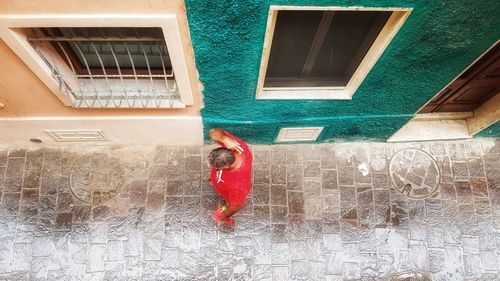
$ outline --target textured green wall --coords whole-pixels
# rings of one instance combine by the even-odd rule
[[[497,122],[493,124],[479,133],[474,136],[476,137],[500,137],[500,122]]]
[[[463,0],[411,0],[390,1],[362,0],[340,1],[299,0],[295,1],[235,0],[214,1],[202,0],[186,0],[187,12],[197,67],[204,87],[204,108],[202,114],[205,130],[218,126],[225,128],[253,143],[272,143],[280,127],[293,126],[327,126],[319,138],[319,142],[360,139],[385,140],[407,122],[416,111],[499,38],[500,30],[500,0],[467,1]],[[415,9],[350,101],[331,101],[307,100],[293,101],[255,100],[255,94],[268,13],[269,4],[328,6],[407,7]]]

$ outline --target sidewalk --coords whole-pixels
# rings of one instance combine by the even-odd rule
[[[298,145],[252,146],[254,157],[253,191],[244,209],[234,217],[234,226],[215,225],[210,212],[222,203],[210,184],[206,155],[217,146],[193,147],[110,146],[27,149],[0,148],[0,280],[392,280],[399,273],[422,273],[434,280],[500,280],[500,140],[469,140],[463,141],[410,143],[403,144],[361,143]]]

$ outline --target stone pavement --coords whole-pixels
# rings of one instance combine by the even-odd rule
[[[302,145],[252,146],[254,154],[254,190],[242,212],[236,215],[234,226],[216,225],[211,218],[211,211],[222,203],[210,185],[206,155],[215,146],[189,147],[110,146],[27,149],[0,148],[0,280],[410,280],[396,277],[400,273],[422,273],[421,280],[500,280],[500,140],[470,140],[466,141],[409,143],[405,144],[359,143]]]

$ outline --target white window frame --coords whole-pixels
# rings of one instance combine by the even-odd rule
[[[385,8],[363,7],[346,7],[330,6],[326,7],[312,6],[293,6],[271,5],[269,11],[263,50],[256,93],[256,99],[287,100],[351,100],[353,95],[399,30],[408,17],[412,10],[411,8]],[[345,87],[264,87],[264,82],[266,74],[278,11],[282,10],[313,11],[389,11],[393,12],[382,29],[358,67]]]
[[[0,37],[23,61],[35,74],[59,99],[65,106],[72,106],[71,99],[60,90],[58,81],[52,77],[50,69],[40,56],[29,43],[25,34],[19,30],[24,28],[75,27],[160,27],[161,28],[165,39],[180,96],[180,99],[183,105],[193,105],[194,101],[192,93],[190,77],[189,77],[185,54],[183,48],[183,41],[180,34],[177,18],[175,14],[63,14],[32,14],[28,15],[0,15]]]

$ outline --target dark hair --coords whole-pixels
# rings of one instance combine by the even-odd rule
[[[208,157],[209,164],[214,167],[218,169],[224,167],[224,166],[233,164],[235,160],[235,157],[233,153],[230,149],[222,147],[212,150]]]

